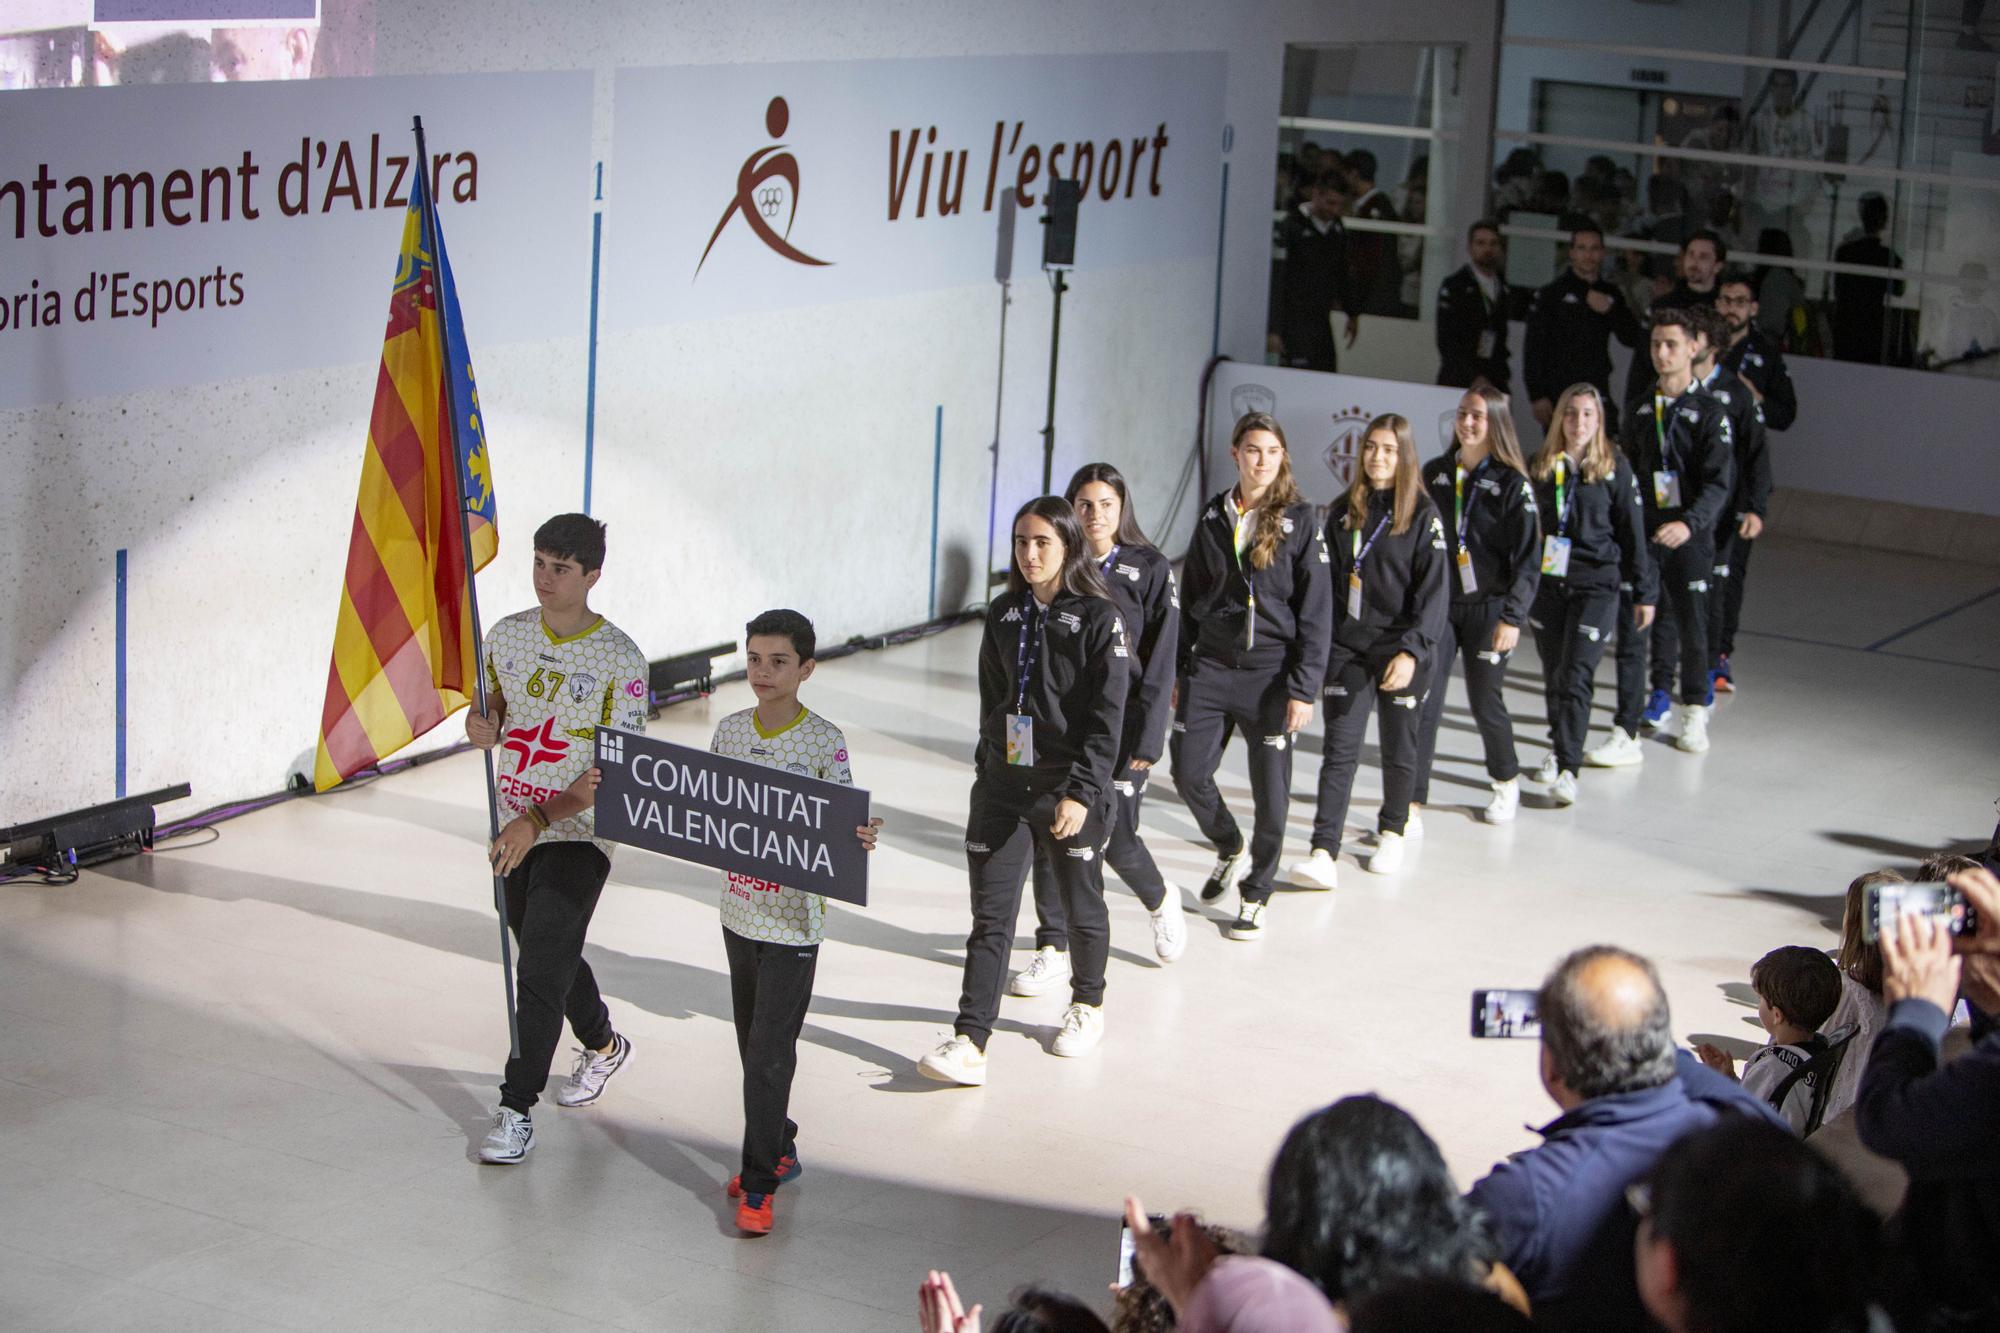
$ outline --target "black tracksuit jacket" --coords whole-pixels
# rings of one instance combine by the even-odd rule
[[[1469,263],[1446,277],[1439,288],[1436,306],[1435,338],[1441,361],[1436,383],[1466,389],[1481,375],[1504,393],[1510,386],[1510,352],[1508,343],[1509,291],[1503,276],[1499,281],[1499,299],[1490,302]],[[1483,358],[1478,355],[1482,335],[1491,335],[1493,354]]]
[[[1344,497],[1333,506],[1324,537],[1334,557],[1335,588],[1331,652],[1324,667],[1324,680],[1331,683],[1350,662],[1361,661],[1373,677],[1397,654],[1407,652],[1416,660],[1415,683],[1425,680],[1447,621],[1449,598],[1445,587],[1452,561],[1438,511],[1427,497],[1422,497],[1407,529],[1399,535],[1386,523],[1361,563],[1362,613],[1358,619],[1348,616],[1347,599],[1355,552],[1354,536],[1346,527],[1347,510]],[[1374,491],[1360,536],[1363,546],[1383,518],[1391,514],[1393,491]]]
[[[1718,367],[1703,383],[1702,390],[1722,404],[1730,423],[1734,463],[1734,485],[1731,500],[1717,526],[1719,543],[1734,530],[1739,515],[1750,512],[1765,518],[1773,483],[1764,414],[1746,387],[1734,376]]]
[[[1093,808],[1108,789],[1117,757],[1130,675],[1130,651],[1119,612],[1111,599],[1059,592],[1044,613],[1038,610],[1032,591],[1007,591],[990,604],[979,658],[980,724],[975,770],[981,776],[1008,772],[1006,760],[1007,716],[1017,710],[1017,667],[1021,630],[1025,623],[1033,634],[1036,619],[1041,620],[1040,647],[1030,673],[1024,712],[1033,718],[1034,765],[1014,769],[1056,787],[1065,796]]]
[[[1725,349],[1720,359],[1722,366],[1752,384],[1763,397],[1762,406],[1766,428],[1775,431],[1785,431],[1796,421],[1798,406],[1796,393],[1781,349],[1752,323],[1744,338]]]
[[[1581,483],[1576,468],[1565,465],[1563,492],[1559,506],[1555,476],[1533,483],[1547,534],[1563,534],[1572,542],[1567,575],[1559,581],[1544,575],[1545,586],[1560,584],[1579,590],[1603,590],[1623,585],[1632,588],[1636,605],[1653,605],[1657,602],[1658,573],[1649,551],[1649,530],[1644,527],[1644,510],[1633,468],[1622,453],[1618,453],[1613,476],[1595,483]],[[1567,505],[1567,519],[1563,521],[1561,505]]]
[[[1501,622],[1517,626],[1525,625],[1540,577],[1540,533],[1535,495],[1527,478],[1489,458],[1468,477],[1464,485],[1466,529],[1465,543],[1475,576],[1476,591],[1466,594],[1456,564],[1458,547],[1456,489],[1457,445],[1426,464],[1422,470],[1426,492],[1437,508],[1445,529],[1449,562],[1445,579],[1453,605],[1499,599]]]
[[[1626,451],[1636,474],[1648,539],[1661,524],[1680,520],[1696,533],[1714,533],[1733,497],[1735,480],[1734,443],[1724,404],[1695,386],[1667,405],[1665,423],[1655,422],[1655,396],[1650,393],[1633,403],[1626,435]],[[1678,473],[1682,503],[1678,509],[1657,505],[1653,474],[1663,469]],[[1660,445],[1664,433],[1665,459]]]
[[[1524,335],[1524,384],[1530,400],[1547,399],[1552,402],[1575,383],[1590,383],[1609,398],[1612,367],[1608,339],[1615,337],[1628,348],[1639,345],[1640,325],[1619,288],[1605,281],[1586,282],[1568,269],[1533,294]],[[1600,315],[1589,306],[1586,297],[1593,291],[1605,293],[1613,301],[1611,312]]]
[[[1119,768],[1132,758],[1155,764],[1165,752],[1167,731],[1170,724],[1180,628],[1179,594],[1170,561],[1154,547],[1141,545],[1115,548],[1113,555],[1099,562],[1125,626],[1132,657],[1119,754]]]
[[[1286,531],[1270,566],[1260,571],[1237,561],[1228,491],[1215,496],[1201,513],[1182,572],[1179,666],[1182,675],[1197,656],[1240,667],[1282,667],[1290,699],[1316,702],[1323,686],[1333,614],[1332,566],[1312,505],[1301,501],[1284,511]]]

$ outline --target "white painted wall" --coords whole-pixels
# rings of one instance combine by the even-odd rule
[[[129,789],[192,781],[199,805],[273,790],[316,731],[379,344],[360,343],[349,362],[320,369],[0,413],[0,737],[0,825],[110,798],[113,791],[113,551],[131,550]],[[830,641],[926,618],[933,413],[944,406],[943,522],[950,606],[974,600],[987,537],[987,481],[996,394],[1003,405],[1001,509],[1008,514],[1038,481],[1050,298],[1037,272],[1016,283],[1000,380],[999,290],[983,286],[619,334],[601,343],[595,510],[614,525],[601,605],[656,657],[736,634],[747,615],[777,601],[807,609]],[[1212,263],[1157,264],[1082,279],[1065,303],[1058,478],[1088,457],[1109,456],[1134,474],[1140,512],[1155,528],[1197,431],[1196,379],[1212,345],[1241,359],[1262,357],[1280,69],[1287,41],[1450,41],[1466,43],[1469,121],[1449,225],[1462,232],[1483,182],[1498,0],[1103,0],[1087,6],[1040,0],[1000,8],[881,2],[832,8],[803,0],[681,0],[560,8],[525,1],[416,0],[376,6],[376,73],[595,69],[597,154],[612,144],[610,69],[623,65],[1222,49],[1230,57],[1225,119],[1233,129],[1218,319]],[[503,554],[479,585],[488,616],[528,603],[526,538],[539,516],[581,503],[586,346],[573,334],[542,343],[475,346],[488,433],[503,480]],[[1162,536],[1177,547],[1196,508],[1191,496]]]

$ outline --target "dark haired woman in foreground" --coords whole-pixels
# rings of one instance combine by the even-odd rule
[[[1122,624],[1068,502],[1046,495],[1024,504],[1014,522],[1009,588],[989,607],[979,660],[980,732],[965,843],[970,873],[973,920],[954,1035],[922,1059],[918,1070],[934,1080],[972,1086],[986,1082],[986,1045],[998,1012],[1021,892],[1037,850],[1047,857],[1065,904],[1074,970],[1071,1001],[1053,1045],[1055,1055],[1081,1056],[1101,1040],[1108,928],[1099,860],[1129,678],[1129,653]]]

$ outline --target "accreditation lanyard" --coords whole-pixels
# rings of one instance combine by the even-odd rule
[[[1358,527],[1351,532],[1353,558],[1348,583],[1347,610],[1350,619],[1360,619],[1362,614],[1362,582],[1361,571],[1363,562],[1393,515],[1393,507],[1389,513],[1385,513],[1364,542]]]
[[[1254,586],[1250,570],[1244,567],[1243,554],[1247,543],[1246,534],[1248,526],[1256,511],[1243,511],[1239,509],[1234,520],[1232,546],[1238,570],[1246,586],[1247,608],[1246,649],[1254,648],[1256,605]],[[1233,494],[1230,498],[1230,508],[1236,508]]]
[[[1023,615],[1017,647],[1017,709],[1006,718],[1006,763],[1016,766],[1031,766],[1036,762],[1032,718],[1026,712],[1028,687],[1043,646],[1043,631],[1047,612],[1030,594]]]
[[[1682,488],[1670,449],[1667,419],[1674,404],[1679,402],[1678,396],[1671,404],[1657,391],[1654,395],[1654,421],[1659,453],[1658,467],[1653,477],[1656,506],[1661,509],[1680,509],[1682,505]]]
[[[1566,536],[1567,519],[1574,493],[1567,491],[1566,482],[1567,460],[1566,456],[1559,456],[1554,463],[1554,477],[1556,492],[1556,507],[1558,519],[1558,534]]]
[[[1566,533],[1567,516],[1575,494],[1566,487],[1567,458],[1559,455],[1554,464],[1558,526],[1557,532],[1545,534],[1541,570],[1545,577],[1562,578],[1567,576],[1571,551],[1571,542]]]
[[[1115,543],[1100,564],[1100,571],[1107,579],[1111,577],[1118,556],[1122,548]]]
[[[1468,473],[1463,467],[1455,465],[1454,494],[1455,518],[1457,539],[1456,566],[1463,591],[1468,595],[1477,592],[1477,577],[1467,546],[1470,515],[1478,494],[1476,483],[1470,497],[1466,492],[1467,480],[1476,481],[1489,460],[1483,459]]]

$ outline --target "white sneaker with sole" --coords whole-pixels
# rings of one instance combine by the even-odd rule
[[[1483,812],[1484,819],[1490,824],[1504,824],[1513,822],[1517,816],[1520,799],[1519,780],[1515,778],[1492,784],[1493,797]]]
[[[936,1081],[968,1086],[983,1086],[987,1076],[987,1056],[966,1036],[955,1034],[921,1059],[917,1068],[922,1075]]]
[[[1264,929],[1264,920],[1268,907],[1268,903],[1243,901],[1240,905],[1238,916],[1227,929],[1228,939],[1245,942],[1261,939]]]
[[[1037,950],[1029,965],[1012,978],[1009,989],[1015,996],[1032,997],[1042,995],[1068,983],[1072,974],[1072,967],[1066,950],[1045,946]]]
[[[1288,871],[1290,881],[1299,887],[1320,890],[1335,890],[1338,886],[1338,865],[1334,857],[1325,848],[1314,848],[1309,857],[1293,862]]]
[[[1679,707],[1679,734],[1675,742],[1677,749],[1688,753],[1704,753],[1709,747],[1707,730],[1709,707],[1697,704],[1684,704]]]
[[[534,1129],[530,1118],[510,1108],[500,1107],[496,1111],[491,1125],[479,1148],[478,1157],[483,1164],[517,1164],[524,1159],[534,1142]]]
[[[1558,761],[1555,755],[1551,753],[1545,759],[1535,774],[1532,780],[1541,786],[1552,786],[1558,779],[1560,772]]]
[[[1614,725],[1607,740],[1584,755],[1586,765],[1597,767],[1617,767],[1637,765],[1643,762],[1645,757],[1643,745],[1637,736]]]
[[[1562,771],[1551,785],[1551,797],[1556,805],[1562,807],[1572,806],[1576,803],[1578,792],[1578,778],[1575,772]]]
[[[569,1079],[556,1091],[554,1099],[560,1106],[571,1108],[587,1106],[599,1098],[607,1081],[629,1059],[632,1047],[629,1041],[620,1034],[616,1034],[609,1052],[602,1052],[580,1047],[575,1067]]]
[[[1405,839],[1403,835],[1385,831],[1378,834],[1377,846],[1367,865],[1371,873],[1384,875],[1394,873],[1402,867],[1405,853]]]
[[[1219,856],[1215,866],[1200,891],[1200,901],[1205,904],[1215,904],[1223,899],[1236,888],[1249,868],[1249,856],[1247,846],[1232,856]]]
[[[1187,942],[1187,934],[1180,899],[1179,890],[1170,885],[1167,890],[1167,896],[1158,911],[1149,913],[1152,926],[1156,956],[1162,964],[1172,963],[1184,952]]]
[[[1087,1054],[1099,1044],[1104,1034],[1103,1007],[1072,1002],[1065,1012],[1060,1029],[1052,1045],[1052,1053],[1060,1057],[1073,1058]]]
[[[1425,830],[1420,807],[1413,806],[1409,810],[1406,817],[1406,823],[1403,835],[1405,839],[1418,839],[1424,836]]]

